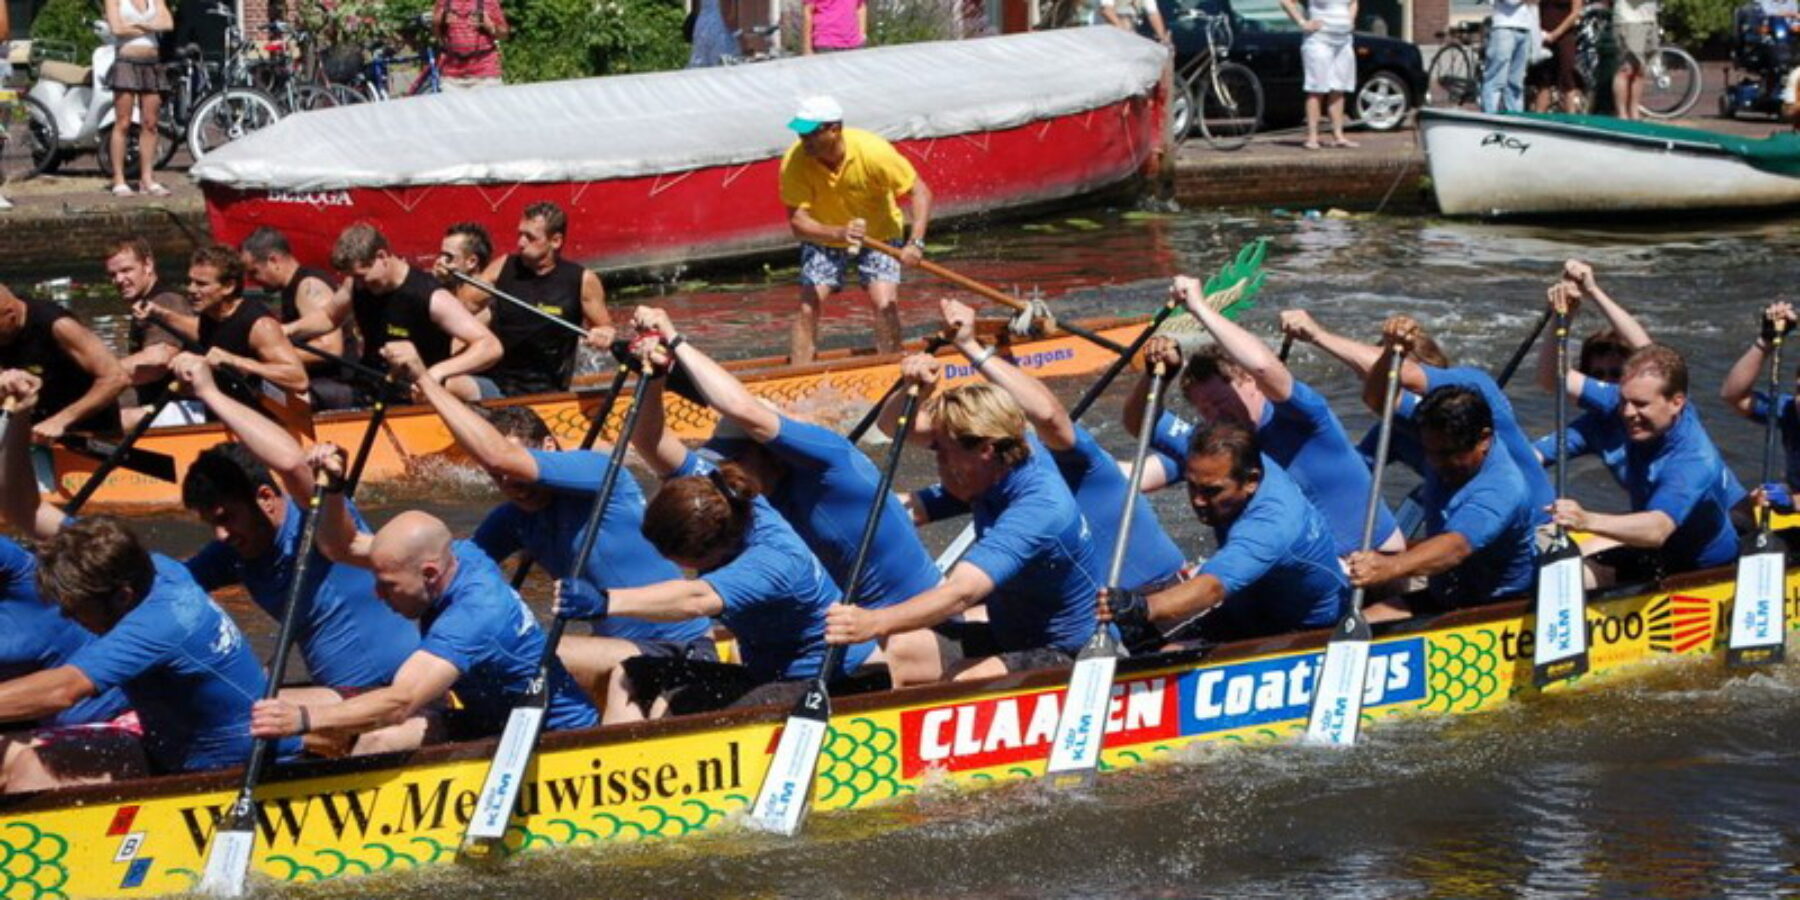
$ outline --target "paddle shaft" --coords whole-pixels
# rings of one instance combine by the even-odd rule
[[[922,259],[916,264],[924,271],[1020,312],[1030,311],[1030,304],[1013,296],[926,259]],[[1123,355],[1125,347],[1081,326],[1058,321],[1057,328]],[[882,242],[874,241],[864,246],[899,260],[903,252]]]
[[[545,311],[530,303],[509,293],[486,281],[460,272],[452,271],[450,275],[458,281],[478,289],[488,294],[529,312],[555,325],[582,337],[586,337],[588,333],[586,329],[553,314]]]
[[[1277,356],[1279,361],[1285,364],[1289,357],[1295,339],[1292,333],[1284,336],[1279,348]]]
[[[584,436],[580,447],[582,451],[590,450],[597,441],[630,374],[629,366],[619,364],[614,379],[601,403]],[[522,588],[533,566],[533,559],[528,555],[522,557],[516,568],[510,586],[515,590]]]
[[[1786,322],[1778,322],[1770,344],[1768,382],[1769,409],[1766,417],[1764,449],[1759,484],[1769,484],[1772,479],[1774,462],[1779,444],[1778,424],[1779,420],[1777,401],[1780,396],[1780,362],[1786,331]],[[1759,527],[1766,532],[1769,528],[1771,513],[1771,504],[1764,502],[1758,511]]]
[[[391,386],[387,373],[372,367],[352,358],[320,349],[306,340],[291,339],[291,343],[298,349],[335,364],[370,383],[384,383]]]
[[[1528,336],[1518,347],[1496,378],[1497,385],[1503,389],[1519,368],[1530,349],[1549,322],[1554,314],[1552,309],[1547,308]]]
[[[1360,552],[1368,552],[1372,547],[1381,501],[1381,489],[1391,443],[1394,414],[1400,386],[1400,376],[1404,360],[1404,350],[1396,344],[1390,350],[1392,358],[1388,371],[1375,458],[1371,474],[1370,487],[1360,539]],[[1366,589],[1359,586],[1354,588],[1351,603],[1353,615],[1360,615]]]
[[[1567,384],[1568,374],[1568,315],[1559,311],[1555,316],[1556,324],[1557,388],[1555,392],[1556,466],[1555,492],[1558,498],[1567,497],[1567,442],[1568,408]],[[1562,530],[1559,525],[1558,534]]]
[[[1146,460],[1154,429],[1152,425],[1160,415],[1166,381],[1166,370],[1164,362],[1159,361],[1153,365],[1151,386],[1146,398],[1144,426],[1140,428],[1130,473],[1129,483],[1114,544],[1106,583],[1109,588],[1116,591],[1122,588],[1120,581],[1131,535],[1135,506],[1141,493],[1138,487],[1142,482],[1142,471]]]
[[[860,604],[859,583],[882,518],[906,443],[914,424],[919,403],[919,387],[915,384],[909,386],[889,451],[859,542],[847,580],[848,594],[845,602],[852,605]],[[845,645],[829,645],[820,671],[820,681],[825,682],[840,663],[846,650]]]
[[[172,377],[165,385],[162,397],[152,405],[123,437],[111,455],[100,464],[64,509],[65,516],[73,518],[98,490],[107,477],[121,465],[133,446],[151,426],[158,415],[174,398],[179,382]]]
[[[343,490],[346,499],[353,499],[371,453],[375,439],[386,417],[393,380],[391,376],[384,379],[376,394],[368,423],[361,438],[355,459],[346,478]]]

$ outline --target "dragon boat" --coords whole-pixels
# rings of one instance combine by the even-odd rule
[[[789,365],[785,357],[765,357],[724,363],[755,394],[793,412],[828,423],[858,416],[898,378],[901,355],[864,350],[825,351],[814,364]],[[180,479],[198,453],[230,437],[222,426],[214,423],[152,429],[133,448],[172,457],[176,477],[171,481],[126,468],[115,469],[92,497],[89,508],[124,514],[161,512],[180,507]],[[429,405],[390,407],[373,445],[364,477],[366,484],[403,479],[430,459],[455,450],[454,437]],[[992,335],[1012,361],[1035,376],[1050,378],[1086,375],[1104,368],[1116,358],[1112,351],[1066,332],[1016,340],[1004,329]],[[605,393],[593,378],[579,380],[574,391],[488,401],[486,405],[524,405],[533,408],[567,447],[580,443]],[[49,498],[63,503],[80,491],[101,463],[94,456],[59,447],[51,456],[52,473],[44,478]],[[321,412],[312,419],[314,439],[356,448],[369,423],[370,411]],[[711,433],[718,413],[670,393],[666,410],[671,427],[684,439],[702,439]],[[1084,328],[1119,345],[1129,344],[1148,323],[1148,317],[1082,319]],[[951,383],[980,377],[951,350],[940,350]],[[609,439],[618,432],[627,404],[620,402],[602,434]],[[921,350],[924,344],[915,341],[908,350]]]
[[[545,736],[511,819],[505,845],[510,855],[587,845],[657,840],[739,826],[770,762],[788,707],[766,706]],[[295,764],[273,771],[258,791],[259,819],[253,868],[263,879],[304,883],[453,864],[496,742],[492,739],[391,755]],[[1042,777],[1069,673],[1066,669],[1025,672],[982,681],[924,686],[838,698],[811,802],[820,814],[906,801],[919,790],[977,789]],[[226,772],[138,780],[0,798],[0,897],[153,897],[194,886],[216,817],[232,799],[242,776]],[[1301,735],[1327,635],[1323,630],[1122,661],[1111,699],[1102,772],[1170,762],[1179,750],[1211,742],[1280,743]],[[1363,717],[1368,728],[1394,718],[1474,714],[1537,695],[1531,677],[1534,625],[1529,602],[1504,603],[1377,627],[1366,687]],[[1723,567],[1596,595],[1587,608],[1591,671],[1548,690],[1600,690],[1669,659],[1709,657],[1724,665],[1735,569]],[[1784,592],[1790,630],[1800,628],[1800,573],[1788,574]]]

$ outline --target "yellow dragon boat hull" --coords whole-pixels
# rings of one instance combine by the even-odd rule
[[[610,728],[546,735],[505,842],[512,853],[575,845],[665,839],[728,826],[755,796],[787,710],[765,707]],[[261,822],[253,864],[260,876],[284,882],[311,882],[452,863],[493,749],[492,740],[432,748],[409,754],[302,764],[282,768],[259,791]],[[854,809],[901,800],[932,782],[974,788],[1042,775],[1068,672],[1052,669],[972,683],[939,685],[839,699],[814,793],[816,811]],[[0,897],[142,897],[187,890],[196,884],[215,816],[231,801],[240,776],[224,773],[140,780],[0,799]],[[1326,633],[1311,632],[1187,653],[1127,660],[1115,689],[1102,768],[1109,771],[1149,764],[1200,741],[1271,742],[1293,740],[1304,730],[1312,679],[1320,663]],[[1530,682],[1533,625],[1528,603],[1512,602],[1389,627],[1374,642],[1364,717],[1369,726],[1394,717],[1479,713],[1536,692]],[[1672,656],[1724,656],[1733,586],[1731,570],[1719,569],[1666,581],[1650,591],[1592,603],[1588,613],[1592,670],[1573,684],[1581,690]],[[1800,574],[1791,574],[1785,591],[1789,623],[1800,623]]]
[[[898,378],[900,354],[878,354],[871,351],[836,351],[823,354],[817,363],[794,367],[778,356],[727,363],[755,395],[767,398],[786,410],[828,421],[856,418]],[[159,512],[180,508],[180,479],[196,455],[229,437],[221,426],[210,424],[153,429],[140,438],[137,447],[171,456],[177,465],[173,483],[124,469],[115,470],[90,500],[90,509],[126,514]],[[454,437],[429,406],[391,407],[374,444],[364,474],[364,484],[397,480],[417,471],[422,462],[454,449]],[[1024,369],[1042,378],[1090,375],[1115,360],[1113,352],[1067,333],[1061,334],[1009,343],[1005,349]],[[573,446],[586,434],[603,392],[596,383],[579,392],[547,394],[496,401],[488,405],[528,405],[538,412],[565,445]],[[84,486],[100,464],[95,460],[60,448],[53,455],[54,479],[49,498],[65,502]],[[314,417],[314,439],[357,448],[369,423],[368,411],[321,413]],[[718,418],[716,412],[670,394],[667,418],[681,438],[698,439],[709,435]],[[1130,343],[1148,322],[1148,317],[1086,320],[1080,324],[1121,345]],[[978,377],[967,365],[947,365],[946,376],[952,383]],[[622,423],[625,404],[618,405],[605,433],[610,438]],[[950,362],[955,351],[943,350],[938,354]]]

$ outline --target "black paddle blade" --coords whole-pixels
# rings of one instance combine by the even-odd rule
[[[1766,530],[1761,529],[1743,537],[1738,562],[1726,663],[1732,667],[1752,667],[1782,662],[1785,657],[1787,621],[1785,606],[1786,546],[1782,538]]]
[[[177,480],[177,470],[174,458],[167,454],[135,447],[126,450],[119,463],[121,467],[164,481],[173,482]],[[103,462],[119,450],[119,444],[78,434],[66,434],[57,440],[61,445],[72,452]]]
[[[1540,556],[1535,610],[1533,682],[1539,688],[1585,674],[1589,669],[1582,556],[1579,547],[1566,536],[1554,543]]]

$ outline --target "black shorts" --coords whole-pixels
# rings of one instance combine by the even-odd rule
[[[988,622],[946,622],[934,627],[944,666],[948,669],[963,661],[991,657],[999,658],[1009,673],[1036,669],[1061,668],[1072,665],[1075,655],[1056,648],[1046,647],[1007,651],[1000,647]]]
[[[704,661],[718,661],[717,646],[710,636],[701,638],[685,643],[654,640],[629,640],[638,650],[642,657]]]
[[[669,656],[636,656],[621,662],[622,669],[629,681],[629,697],[634,704],[647,709],[658,699],[667,701],[670,715],[682,715],[717,710],[736,704],[764,683],[742,665]]]

